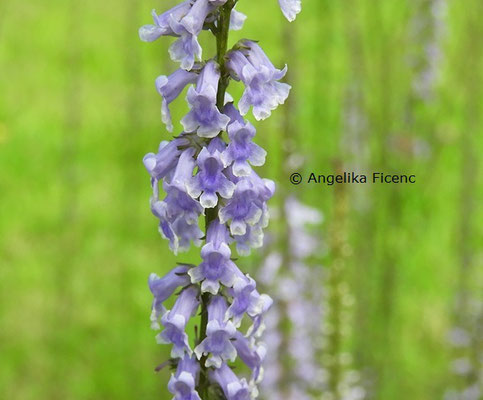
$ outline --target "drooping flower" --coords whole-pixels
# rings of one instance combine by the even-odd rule
[[[180,264],[162,278],[153,273],[148,282],[153,296],[151,319],[153,328],[162,330],[157,336],[158,343],[172,343],[170,364],[178,366],[167,387],[176,400],[201,400],[199,393],[209,391],[219,384],[227,400],[246,400],[258,397],[256,385],[262,377],[262,364],[266,351],[259,339],[264,329],[263,317],[272,303],[271,297],[258,293],[255,281],[240,270],[232,259],[231,243],[236,243],[238,254],[246,254],[263,243],[263,229],[267,226],[269,217],[267,203],[274,193],[274,183],[258,176],[251,168],[265,164],[266,151],[254,143],[255,127],[242,117],[252,107],[256,119],[266,118],[288,95],[289,86],[279,82],[286,70],[277,70],[254,42],[242,41],[227,55],[224,49],[211,59],[202,61],[202,49],[197,38],[202,30],[211,31],[218,39],[227,40],[228,31],[241,29],[247,16],[234,9],[235,0],[187,0],[160,15],[153,11],[154,24],[143,26],[138,33],[143,41],[152,41],[164,35],[176,38],[169,50],[172,59],[180,63],[180,68],[170,75],[161,75],[156,80],[156,87],[162,98],[161,117],[169,132],[173,130],[169,106],[189,85],[186,98],[190,110],[181,121],[184,131],[170,142],[161,142],[157,153],[149,153],[142,159],[151,179],[151,211],[159,220],[159,232],[169,241],[172,252],[187,250],[191,244],[200,245],[202,240],[207,240],[201,251],[202,262],[197,266]],[[247,86],[240,102],[241,114],[233,105],[233,99],[226,90],[231,77],[242,81]],[[201,325],[194,328],[200,335],[195,340],[194,357],[186,329],[190,319],[196,314],[201,307]],[[235,361],[237,355],[252,371],[250,382],[236,376],[228,364]],[[168,312],[164,304],[180,287],[174,306]],[[252,322],[244,334],[239,330],[245,314]],[[200,220],[204,215],[206,235],[200,228]],[[165,192],[165,198],[160,197],[161,190]]]
[[[201,282],[201,291],[210,293],[214,295],[218,293],[220,287],[220,283],[227,287],[231,287],[235,280],[238,269],[234,262],[230,260],[231,252],[229,245],[229,236],[225,225],[215,220],[209,226],[207,236],[207,244],[201,249],[201,256],[203,260],[199,266],[192,269],[188,272],[191,277],[192,283],[196,283]]]
[[[287,19],[291,22],[295,20],[298,13],[300,13],[301,9],[302,9],[301,4],[301,0],[278,0],[282,12]]]
[[[162,141],[160,144],[159,149],[157,154],[151,153],[146,154],[142,161],[152,178],[158,181],[168,176],[176,168],[181,151],[180,148],[188,145],[188,141],[183,138],[177,138],[171,141]]]
[[[191,7],[191,0],[185,0],[185,1],[162,14],[158,15],[154,9],[152,13],[154,24],[143,25],[139,30],[140,39],[146,42],[150,42],[155,40],[162,36],[173,36],[175,34],[170,25],[171,21],[178,21],[187,14]]]
[[[219,150],[220,146],[218,143],[222,143],[222,148],[226,145],[219,139],[215,138],[211,142],[209,146],[202,149],[197,158],[198,172],[187,184],[189,194],[194,198],[200,197],[200,204],[205,208],[214,208],[218,203],[218,194],[225,199],[229,199],[233,194],[236,185],[228,179],[223,172],[224,166],[221,158],[221,154]]]
[[[170,355],[175,358],[182,358],[186,353],[191,355],[192,351],[190,347],[187,334],[185,330],[186,325],[191,317],[195,314],[199,304],[199,298],[198,300],[199,290],[194,286],[190,286],[182,291],[178,297],[172,309],[166,312],[166,314],[161,318],[161,322],[165,329],[161,333],[157,335],[157,343],[174,344]]]
[[[193,158],[194,152],[194,148],[188,148],[181,153],[176,168],[170,181],[164,180],[163,187],[168,196],[161,202],[154,196],[151,207],[153,214],[160,219],[160,231],[164,237],[169,240],[171,249],[175,252],[179,250],[187,250],[191,241],[194,241],[197,245],[203,234],[198,226],[198,219],[203,210],[202,206],[187,193],[186,182],[192,178],[195,162]]]
[[[213,61],[209,61],[205,66],[199,76],[197,81],[196,88],[190,87],[188,91],[187,98],[190,108],[190,112],[180,121],[186,132],[196,132],[200,137],[213,138],[225,129],[230,119],[219,111],[216,104],[218,84],[220,77],[220,73],[217,64]]]
[[[239,102],[239,108],[242,115],[245,115],[253,106],[253,114],[258,121],[269,117],[272,111],[285,102],[291,88],[288,84],[279,82],[286,74],[286,67],[282,70],[276,69],[268,58],[258,44],[252,41],[245,40],[240,42],[237,50],[231,51],[228,55],[228,59],[227,64],[234,79],[242,81],[245,85],[245,90]]]
[[[233,196],[220,210],[219,214],[221,223],[225,223],[230,220],[230,231],[232,235],[245,235],[247,232],[247,226],[255,226],[256,223],[262,222],[261,226],[265,227],[268,222],[268,212],[266,206],[266,201],[274,194],[274,185],[272,181],[260,179],[252,169],[250,175],[239,180],[236,185]]]
[[[170,297],[178,287],[187,285],[190,283],[190,279],[186,272],[190,269],[188,265],[180,265],[171,270],[168,274],[161,278],[157,274],[152,273],[149,278],[149,287],[154,297],[152,308],[151,320],[153,329],[159,329],[159,324],[158,320],[167,312],[163,305],[164,301]]]
[[[234,175],[238,177],[248,176],[251,171],[250,164],[254,166],[261,166],[265,163],[266,151],[252,141],[256,131],[253,125],[243,119],[236,109],[230,113],[235,114],[231,119],[231,122],[228,126],[227,130],[230,141],[226,149],[222,154],[222,159],[226,167],[233,164],[232,169]],[[234,109],[233,104],[229,103],[225,108],[225,112]]]
[[[162,122],[165,123],[166,127],[169,132],[172,132],[173,128],[169,106],[170,103],[175,100],[188,84],[195,83],[198,77],[196,73],[187,71],[183,69],[177,69],[175,72],[168,76],[162,75],[157,78],[155,84],[159,94],[163,97],[161,109]]]
[[[194,357],[185,354],[183,358],[179,360],[177,367],[176,373],[171,376],[168,385],[168,389],[174,396],[175,394],[174,400],[202,400],[196,390],[196,386],[199,380],[199,375],[200,367],[197,361]]]
[[[220,368],[211,371],[210,377],[216,382],[220,385],[227,400],[251,400],[251,391],[249,385],[245,379],[239,379],[230,368],[226,364],[222,364]]]
[[[256,283],[250,276],[237,273],[237,277],[233,285],[233,288],[229,289],[229,292],[233,298],[233,301],[226,313],[226,319],[232,319],[236,327],[240,327],[243,316],[246,314],[255,320],[259,316],[266,312],[270,307],[272,303],[272,299],[267,295],[261,295],[256,289]]]
[[[248,338],[244,336],[241,332],[237,331],[235,335],[235,339],[233,343],[236,349],[237,353],[240,358],[252,371],[252,379],[257,383],[263,376],[263,372],[262,363],[265,358],[267,350],[264,344],[257,344],[253,338]]]
[[[200,360],[203,355],[210,355],[206,361],[206,367],[211,367],[220,368],[222,363],[228,361],[234,361],[236,357],[237,352],[232,342],[235,336],[236,329],[231,321],[225,321],[225,316],[227,308],[226,299],[219,295],[212,298],[208,306],[208,313],[207,336],[194,350],[196,355]]]
[[[202,53],[202,49],[198,41],[198,36],[202,29],[206,18],[212,9],[211,0],[195,0],[190,10],[179,20],[175,18],[171,18],[170,22],[170,26],[174,33],[179,37],[171,46],[169,50],[170,55],[173,61],[180,62],[181,68],[189,70],[193,67],[195,59],[201,60]]]

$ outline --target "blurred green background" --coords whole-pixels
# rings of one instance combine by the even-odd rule
[[[160,121],[160,99],[154,88],[154,79],[177,68],[166,56],[170,39],[148,44],[138,41],[138,26],[151,22],[150,9],[164,10],[177,2],[170,0],[78,1],[74,0],[0,1],[0,398],[11,400],[46,399],[138,399],[169,398],[165,386],[170,372],[153,373],[154,367],[168,357],[167,346],[156,345],[149,323],[151,295],[146,285],[149,272],[164,273],[178,260],[197,262],[197,250],[175,259],[157,232],[156,220],[149,212],[150,181],[141,161],[144,154],[156,150],[160,140],[169,138]],[[289,27],[282,18],[276,0],[259,1],[239,0],[238,9],[249,15],[243,31],[231,35],[231,43],[242,37],[257,38],[277,66],[287,61],[291,70],[293,116],[297,127],[294,142],[305,159],[302,175],[333,172],[334,159],[344,163],[345,169],[362,172],[415,173],[418,181],[413,185],[366,185],[350,187],[349,237],[352,250],[346,277],[354,295],[352,334],[348,342],[356,367],[367,376],[369,398],[389,400],[439,400],[450,386],[459,384],[449,368],[453,356],[447,338],[452,327],[471,319],[471,304],[480,301],[483,292],[482,259],[482,181],[481,177],[483,85],[483,2],[479,0],[343,0],[303,0],[303,13]],[[280,131],[285,119],[283,106],[268,120],[257,124],[257,140],[270,154],[261,173],[287,186]],[[334,189],[323,185],[301,185],[290,189],[325,213],[326,228],[338,223],[332,216]],[[186,109],[181,98],[175,105],[174,120],[182,116]],[[205,57],[212,55],[213,44],[205,42]],[[255,271],[255,258],[241,263]]]

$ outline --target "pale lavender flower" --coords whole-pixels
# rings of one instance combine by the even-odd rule
[[[146,154],[142,161],[152,178],[158,181],[168,176],[173,172],[177,165],[179,157],[181,153],[180,147],[188,146],[188,141],[183,138],[177,138],[171,141],[162,141],[160,144],[159,149],[157,154],[151,153]]]
[[[166,126],[167,130],[170,132],[174,131],[169,108],[169,104],[176,99],[188,84],[195,83],[198,77],[197,73],[185,71],[184,69],[177,69],[175,72],[168,76],[162,75],[157,78],[155,82],[156,88],[158,92],[162,97],[162,102],[161,111],[162,121]]]
[[[202,206],[196,201],[192,199],[187,192],[185,183],[192,178],[193,170],[195,166],[195,162],[193,158],[194,153],[194,149],[188,148],[181,153],[177,165],[170,182],[164,181],[163,187],[167,194],[166,198],[161,202],[154,196],[151,206],[153,214],[160,219],[160,231],[164,237],[169,240],[171,249],[175,252],[187,250],[191,241],[198,245],[203,234],[198,226],[198,219],[203,210]],[[157,187],[157,181],[153,182]]]
[[[239,379],[230,368],[226,364],[222,364],[221,368],[210,371],[210,377],[216,382],[220,385],[227,400],[250,400],[252,399],[250,387],[245,379]]]
[[[259,45],[252,41],[244,40],[239,45],[239,49],[231,51],[228,55],[227,65],[234,79],[242,81],[245,85],[245,90],[238,104],[241,114],[244,115],[248,112],[251,106],[253,106],[253,114],[258,121],[269,117],[272,111],[285,102],[290,90],[290,85],[278,81],[284,77],[286,73],[286,67],[282,70],[276,69],[260,47]]]
[[[190,10],[181,19],[171,18],[170,22],[170,26],[175,34],[180,37],[171,45],[169,52],[173,61],[180,62],[181,68],[189,70],[193,67],[195,59],[201,60],[202,53],[202,49],[198,41],[198,36],[202,29],[207,15],[213,10],[213,6],[210,0],[195,0]]]
[[[256,283],[252,278],[247,275],[244,275],[238,272],[237,277],[233,285],[233,288],[229,289],[229,293],[233,297],[233,301],[226,313],[226,319],[232,319],[236,327],[240,327],[242,319],[245,314],[249,315],[254,320],[269,309],[272,304],[272,299],[267,295],[263,294],[261,295],[256,289]]]
[[[321,244],[319,238],[307,229],[307,225],[316,225],[321,223],[323,219],[322,214],[316,209],[303,204],[294,197],[288,197],[285,203],[285,211],[290,232],[291,237],[298,238],[290,241],[290,246],[292,254],[298,259],[303,259],[308,257],[321,250],[320,247]]]
[[[202,282],[201,287],[202,292],[208,292],[216,296],[220,288],[220,283],[227,287],[231,287],[235,280],[238,269],[234,262],[230,260],[231,251],[228,245],[229,241],[229,237],[228,232],[224,224],[219,223],[219,221],[213,221],[208,229],[207,238],[207,243],[201,250],[202,263],[197,267],[192,269],[188,272],[191,277],[192,283]]]
[[[234,9],[233,9],[231,14],[230,21],[230,29],[236,31],[241,30],[247,17],[246,15]]]
[[[217,36],[242,27],[247,16],[233,9],[236,1],[220,0],[188,0],[160,15],[153,11],[154,24],[143,26],[138,33],[143,41],[152,41],[164,35],[176,38],[169,50],[172,59],[180,63],[180,68],[170,75],[161,75],[156,80],[156,87],[162,98],[161,117],[169,132],[173,129],[169,106],[189,85],[186,98],[190,109],[181,121],[184,131],[170,142],[161,142],[157,153],[149,153],[142,160],[151,177],[151,211],[159,220],[159,232],[169,241],[172,252],[187,250],[191,244],[200,245],[202,239],[207,240],[201,251],[202,262],[197,266],[181,264],[161,278],[154,274],[150,275],[149,286],[154,296],[151,319],[153,328],[165,327],[157,336],[158,343],[172,343],[170,365],[177,363],[177,370],[171,377],[168,388],[176,400],[201,400],[199,393],[209,391],[218,384],[224,392],[226,400],[246,400],[258,397],[256,386],[262,376],[262,362],[266,354],[266,347],[258,341],[264,329],[264,315],[272,304],[271,297],[257,292],[255,280],[240,271],[232,259],[230,244],[234,242],[239,253],[246,254],[263,243],[263,229],[267,226],[269,217],[267,203],[276,188],[272,181],[260,178],[251,168],[265,164],[266,152],[253,142],[255,128],[232,106],[233,99],[225,90],[231,76],[243,81],[247,87],[240,102],[243,115],[252,107],[256,119],[262,119],[286,99],[290,86],[279,82],[286,70],[277,70],[256,43],[245,40],[236,46],[231,60],[224,51],[213,58],[201,62],[202,50],[197,38],[203,29]],[[189,319],[197,313],[201,303],[202,316],[193,356],[186,330]],[[235,361],[237,355],[252,371],[250,383],[237,377],[227,363]],[[178,288],[182,288],[171,310],[166,311],[164,303]],[[245,315],[252,321],[246,332],[237,331]],[[200,218],[205,215],[206,237],[200,228]],[[166,197],[160,199],[160,182]],[[218,102],[224,95],[224,105]],[[227,142],[222,138],[227,131]]]
[[[236,332],[236,328],[231,321],[225,321],[225,315],[227,308],[226,299],[222,296],[214,296],[211,300],[208,306],[208,313],[207,336],[195,349],[194,351],[199,360],[204,355],[209,355],[206,361],[206,367],[211,367],[220,368],[222,363],[228,361],[233,362],[237,356],[237,352],[232,342]]]
[[[245,256],[250,255],[251,249],[255,249],[259,248],[263,246],[263,241],[264,237],[263,228],[261,224],[256,224],[252,226],[248,225],[246,228],[246,233],[242,235],[235,235],[234,239],[236,243],[236,247],[238,254]]]
[[[256,130],[250,122],[245,122],[242,117],[242,123],[238,118],[229,124],[227,130],[230,142],[222,155],[222,159],[226,167],[232,164],[232,168],[233,174],[238,177],[247,176],[250,174],[251,170],[250,164],[254,166],[261,166],[265,163],[266,151],[252,141],[252,140],[256,133]]]
[[[300,13],[302,7],[301,6],[301,0],[278,0],[282,12],[287,19],[291,22],[295,20],[298,13]]]
[[[232,235],[245,235],[247,232],[247,226],[255,226],[259,221],[262,228],[268,224],[268,211],[266,205],[266,201],[273,195],[275,188],[274,183],[269,180],[263,180],[251,169],[250,175],[241,179],[237,182],[233,196],[219,212],[220,222],[223,223],[230,221],[230,231]]]
[[[188,89],[187,100],[190,107],[190,112],[180,121],[186,132],[196,132],[201,137],[212,138],[218,135],[221,131],[225,130],[230,118],[219,111],[216,105],[217,90],[220,77],[220,73],[217,65],[214,61],[210,61],[205,66],[197,79],[196,90],[193,86]]]
[[[235,335],[235,339],[233,343],[236,349],[237,353],[240,358],[252,371],[252,379],[256,382],[260,381],[263,377],[263,372],[262,363],[266,356],[267,350],[264,344],[257,344],[253,338],[248,338],[244,336],[241,332],[237,331]]]
[[[158,343],[170,344],[174,344],[170,355],[174,358],[180,358],[184,357],[185,353],[192,354],[192,351],[189,345],[188,336],[185,331],[186,325],[191,317],[195,314],[199,304],[199,298],[198,300],[199,290],[194,286],[190,286],[182,291],[178,297],[172,309],[167,312],[161,319],[161,322],[165,329],[156,336]]]
[[[199,379],[200,366],[195,358],[185,354],[183,358],[179,360],[177,367],[176,373],[171,376],[168,385],[168,389],[174,396],[175,394],[174,400],[202,400],[195,389]]]
[[[158,15],[154,9],[152,13],[154,24],[144,25],[139,30],[140,39],[146,42],[150,42],[155,40],[162,36],[174,36],[175,34],[170,25],[171,20],[178,21],[187,14],[191,7],[191,0],[185,0],[185,1],[162,14]]]
[[[163,316],[166,312],[166,310],[163,304],[174,292],[178,287],[190,285],[190,279],[186,272],[191,268],[187,265],[179,265],[170,271],[168,274],[161,278],[156,274],[152,273],[149,277],[149,282],[148,280],[149,287],[154,297],[152,308],[151,321],[151,325],[153,329],[159,329],[159,318]]]
[[[221,154],[219,150],[220,146],[219,143],[225,144],[220,140],[216,138],[212,140],[209,146],[202,149],[197,158],[198,172],[191,180],[187,182],[188,193],[195,199],[199,197],[201,206],[205,208],[214,208],[218,203],[218,194],[223,198],[228,199],[232,197],[236,185],[228,179],[223,172],[224,166],[221,158]]]

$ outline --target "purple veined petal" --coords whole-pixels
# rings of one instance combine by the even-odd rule
[[[245,337],[241,332],[237,331],[235,335],[235,339],[233,343],[241,360],[252,370],[252,378],[254,382],[258,383],[263,377],[263,372],[262,363],[265,358],[267,351],[267,349],[264,344],[256,344],[254,339]]]
[[[160,27],[155,25],[149,24],[147,25],[143,25],[143,26],[139,28],[139,36],[142,41],[147,42],[151,42],[157,39],[164,34],[165,31]]]
[[[218,203],[218,194],[225,199],[230,198],[233,194],[236,185],[228,179],[223,173],[224,165],[222,161],[220,152],[215,147],[217,142],[215,139],[215,144],[208,148],[204,147],[199,154],[197,160],[198,172],[187,184],[188,193],[195,199],[201,194],[200,203],[204,208],[214,208]]]
[[[287,19],[288,21],[293,22],[296,18],[297,14],[300,13],[301,9],[301,0],[278,0],[282,12]]]
[[[229,116],[230,120],[230,124],[237,121],[242,125],[246,124],[244,119],[240,113],[234,105],[233,102],[229,102],[224,106],[223,113],[228,116]]]
[[[161,322],[165,329],[156,337],[157,341],[164,344],[170,343],[173,344],[171,355],[174,358],[183,358],[184,354],[187,353],[191,355],[192,351],[189,345],[188,337],[185,331],[185,328],[188,321],[196,312],[199,306],[198,291],[196,287],[192,286],[183,290],[178,297],[172,309],[169,311],[161,318]]]
[[[251,278],[242,274],[237,276],[233,285],[233,288],[229,291],[233,298],[232,303],[228,309],[225,316],[225,320],[232,319],[235,327],[239,328],[243,317],[252,306],[253,301],[254,302],[258,303],[259,299],[256,295],[256,282]]]
[[[190,70],[194,67],[195,60],[201,60],[202,56],[202,49],[198,41],[198,38],[188,33],[185,33],[178,38],[169,48],[169,53],[172,60],[180,63],[180,67],[185,70]]]
[[[247,161],[249,161],[255,166],[259,166],[264,165],[266,153],[261,147],[252,142],[252,139],[255,135],[255,128],[248,122],[239,123],[238,119],[228,125],[227,129],[230,142],[227,148],[221,156],[225,166],[231,165],[233,162],[232,171],[235,176],[240,177],[249,176],[251,172],[251,168]]]
[[[176,99],[188,84],[196,82],[198,75],[195,73],[186,71],[183,69],[177,69],[175,72],[168,76],[163,75],[158,77],[155,82],[157,91],[163,97],[162,106],[162,120],[166,125],[168,131],[172,133],[173,127],[169,108],[169,104]]]
[[[172,35],[174,34],[170,26],[169,20],[172,18],[179,21],[191,8],[191,0],[187,0],[167,11],[162,14],[158,15],[154,9],[152,13],[154,25],[146,25],[142,26],[139,30],[139,36],[142,41],[150,42],[155,40],[161,36]]]
[[[267,79],[279,80],[283,78],[287,72],[287,68],[285,65],[284,69],[280,70],[275,67],[258,43],[248,40],[243,40],[241,44],[244,46],[242,51],[253,66],[257,71],[261,72],[265,75]]]
[[[186,218],[181,217],[176,219],[172,225],[173,232],[176,234],[177,240],[177,247],[173,246],[172,250],[176,255],[178,251],[183,252],[188,251],[191,243],[192,243],[197,247],[201,246],[202,241],[203,233],[199,227],[197,222],[193,223],[188,223]]]
[[[236,243],[236,247],[238,254],[245,256],[250,255],[251,249],[262,248],[263,244],[264,235],[262,227],[258,225],[248,226],[245,234],[243,235],[233,236]]]
[[[241,114],[244,115],[253,107],[253,114],[257,120],[264,119],[271,115],[272,111],[285,102],[290,90],[290,86],[285,83],[277,82],[286,74],[286,68],[280,70],[274,67],[274,66],[258,44],[252,41],[244,40],[241,44],[240,50],[235,50],[228,53],[227,66],[233,78],[240,80],[245,84],[245,90],[238,104]]]
[[[168,390],[174,395],[176,400],[201,400],[201,399],[195,389],[199,380],[199,376],[200,366],[195,358],[185,354],[178,363],[176,373],[172,375],[168,385]]]
[[[208,14],[213,8],[209,0],[196,0],[192,6],[189,12],[180,20],[180,24],[186,29],[186,31],[195,36],[197,36],[201,31],[203,27],[204,22]]]
[[[152,177],[158,181],[166,177],[176,168],[179,157],[181,153],[179,147],[187,145],[188,141],[183,138],[177,138],[169,142],[163,140],[160,144],[159,149],[157,154],[149,153],[143,158],[143,162],[147,170]]]
[[[186,132],[196,132],[199,137],[212,138],[218,135],[221,131],[225,130],[229,121],[229,117],[221,113],[216,106],[216,96],[220,75],[217,64],[213,61],[209,61],[204,67],[197,81],[196,90],[192,87],[188,90],[187,99],[190,107],[190,111],[181,121],[183,127]]]
[[[202,292],[208,292],[216,296],[220,287],[220,283],[227,287],[231,287],[239,270],[230,258],[231,256],[231,251],[228,245],[230,239],[225,226],[216,220],[210,224],[207,234],[207,242],[202,248],[201,253],[202,261],[198,267],[190,269],[189,273],[192,283],[202,282]]]
[[[160,329],[159,322],[159,318],[163,316],[166,311],[163,305],[164,301],[170,297],[178,287],[190,285],[190,279],[187,273],[190,267],[186,265],[180,265],[171,270],[171,271],[162,278],[153,273],[149,277],[149,282],[148,280],[149,287],[154,297],[152,308],[151,320],[153,329]]]
[[[236,350],[232,343],[232,339],[235,337],[236,329],[230,321],[225,322],[224,318],[227,308],[226,299],[222,296],[214,296],[208,305],[208,315],[207,334],[205,339],[195,348],[194,351],[199,360],[204,355],[209,355],[206,361],[206,366],[211,367],[220,368],[223,361],[234,361],[236,357]]]
[[[252,398],[251,391],[249,386],[245,379],[239,379],[230,368],[226,364],[222,364],[220,368],[210,371],[210,378],[214,381],[219,384],[223,391],[227,400],[251,400]]]

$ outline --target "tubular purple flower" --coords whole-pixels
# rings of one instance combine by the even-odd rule
[[[267,295],[260,295],[256,289],[256,282],[251,277],[238,273],[238,276],[229,292],[233,299],[232,303],[228,309],[225,316],[225,320],[232,319],[235,326],[238,328],[241,324],[242,319],[245,314],[249,315],[253,320],[267,311],[273,303],[272,299]]]
[[[237,119],[229,124],[227,130],[230,142],[226,149],[222,154],[222,159],[226,167],[233,163],[232,170],[234,175],[238,177],[247,176],[250,174],[251,170],[249,163],[254,166],[261,166],[265,163],[266,151],[256,144],[252,142],[252,138],[255,136],[256,130],[249,122],[240,123]]]
[[[230,220],[230,231],[232,235],[242,236],[246,234],[248,226],[254,226],[258,223],[262,228],[267,225],[269,216],[265,202],[273,195],[275,188],[273,181],[261,179],[252,169],[249,176],[239,180],[236,185],[233,196],[224,207],[220,208],[219,215],[221,223],[225,223]]]
[[[196,132],[199,137],[212,138],[218,135],[221,131],[225,130],[229,121],[229,117],[221,113],[216,106],[216,101],[218,85],[220,74],[217,64],[213,61],[209,61],[203,69],[197,81],[196,88],[190,87],[188,91],[187,98],[190,108],[190,112],[180,121],[186,132]]]
[[[161,109],[162,122],[165,124],[168,131],[172,133],[173,128],[169,106],[170,103],[175,100],[188,84],[195,83],[198,77],[197,73],[185,71],[184,69],[177,69],[175,72],[168,76],[162,75],[157,78],[155,83],[158,93],[163,97]]]
[[[247,226],[245,235],[235,235],[233,236],[236,243],[236,247],[238,254],[246,256],[250,255],[251,249],[255,249],[259,248],[263,246],[264,233],[261,224],[256,224],[252,226],[248,225]]]
[[[186,272],[191,268],[187,265],[180,265],[171,270],[171,271],[162,278],[153,273],[149,277],[149,282],[148,280],[149,287],[154,297],[152,306],[151,323],[152,329],[160,329],[159,322],[159,318],[163,316],[166,312],[166,310],[163,304],[174,292],[178,287],[190,285],[190,279]]]
[[[172,178],[170,182],[164,181],[163,187],[167,194],[166,198],[162,201],[154,201],[152,205],[152,213],[160,219],[160,230],[163,236],[170,240],[170,247],[175,253],[179,250],[187,250],[192,239],[197,244],[203,235],[198,226],[198,219],[203,211],[202,206],[188,195],[186,187],[186,182],[192,178],[195,162],[193,158],[194,152],[194,148],[188,148],[182,152]]]
[[[264,344],[256,344],[253,338],[248,338],[244,336],[241,332],[237,331],[235,335],[235,339],[233,343],[236,349],[237,353],[240,358],[252,371],[252,378],[256,383],[263,378],[263,372],[262,363],[266,355],[267,350]]]
[[[150,202],[152,212],[159,220],[159,230],[174,253],[188,249],[192,243],[200,246],[204,233],[200,228],[200,216],[205,216],[206,243],[201,250],[201,263],[197,266],[179,265],[162,278],[153,273],[149,279],[149,287],[154,296],[151,319],[153,328],[165,327],[156,337],[158,342],[172,344],[171,357],[178,360],[176,373],[171,376],[168,387],[175,400],[202,400],[219,384],[227,400],[248,400],[258,396],[256,385],[262,376],[261,364],[267,350],[258,341],[264,329],[264,315],[272,303],[271,297],[258,293],[255,280],[241,272],[232,259],[231,243],[235,241],[238,254],[246,254],[263,243],[263,228],[267,227],[269,216],[267,203],[276,188],[272,181],[260,178],[251,168],[265,164],[266,152],[252,141],[256,133],[254,126],[243,118],[251,107],[256,119],[264,119],[287,98],[290,86],[279,82],[287,70],[277,70],[256,43],[244,40],[227,54],[228,31],[241,29],[247,16],[233,9],[237,0],[186,0],[159,16],[153,11],[154,24],[141,27],[139,34],[143,41],[152,41],[164,35],[177,38],[169,48],[170,58],[180,63],[180,68],[169,75],[161,75],[156,80],[156,88],[162,98],[161,117],[169,132],[173,127],[169,106],[188,87],[186,99],[190,110],[182,119],[183,132],[171,142],[161,142],[157,153],[146,154],[143,161],[151,179],[152,194]],[[217,56],[194,65],[196,60],[201,61],[202,49],[197,38],[203,29],[212,33],[217,39]],[[245,84],[245,90],[239,103],[241,113],[233,106],[233,99],[227,91],[231,76]],[[193,356],[186,329],[190,319],[200,307],[201,318]],[[237,377],[227,363],[235,361],[237,354],[252,371],[250,383]],[[251,324],[245,334],[237,331],[245,314],[250,318]],[[181,286],[172,310],[166,311],[164,303]],[[160,199],[160,181],[166,196]],[[284,6],[288,13],[294,12],[294,7]],[[228,141],[221,136],[226,130]]]
[[[174,400],[202,400],[195,389],[199,379],[199,372],[200,368],[198,363],[195,358],[185,354],[183,358],[178,363],[176,374],[172,374],[168,384],[168,389],[174,396],[175,394]]]
[[[220,287],[220,283],[227,287],[231,287],[235,279],[235,274],[239,271],[237,267],[230,258],[231,251],[228,245],[229,236],[226,227],[218,221],[213,221],[208,230],[207,239],[207,243],[201,250],[202,263],[197,267],[192,269],[188,272],[191,277],[192,283],[202,282],[201,287],[201,292],[208,292],[214,295],[218,293]]]
[[[232,235],[244,235],[246,232],[247,225],[253,225],[260,221],[263,212],[260,204],[258,201],[259,195],[256,189],[248,179],[242,179],[236,185],[233,196],[224,207],[221,208],[219,212],[219,216],[221,223],[225,223],[230,220],[230,231]]]
[[[170,18],[170,26],[173,31],[180,38],[171,45],[169,52],[173,61],[181,62],[181,69],[189,70],[193,67],[195,58],[201,61],[202,53],[202,49],[198,41],[198,36],[202,29],[207,16],[214,8],[212,0],[195,0],[189,12],[179,20],[175,18]]]
[[[195,313],[198,308],[199,304],[198,296],[199,292],[197,288],[193,286],[190,286],[182,291],[178,297],[172,309],[165,314],[161,319],[161,322],[165,329],[156,336],[158,343],[170,344],[174,344],[170,355],[174,358],[183,358],[185,353],[192,354],[192,351],[189,345],[188,336],[185,331],[186,324]]]
[[[246,40],[239,43],[239,50],[232,50],[228,55],[227,65],[233,78],[237,80],[241,80],[245,85],[245,90],[238,104],[241,114],[244,115],[248,112],[251,106],[253,106],[253,114],[257,120],[267,119],[273,110],[279,105],[284,103],[290,91],[290,85],[277,81],[283,78],[286,73],[286,66],[283,71],[276,69],[260,47],[254,42]]]
[[[183,138],[177,138],[169,142],[164,140],[160,144],[159,149],[157,154],[149,153],[143,158],[143,162],[151,177],[158,181],[168,176],[176,167],[181,152],[180,147],[188,145],[188,141]]]
[[[211,300],[208,306],[208,313],[207,336],[194,350],[194,351],[199,360],[204,355],[212,354],[206,360],[206,367],[211,367],[220,368],[222,363],[228,361],[233,362],[237,356],[237,352],[231,340],[235,337],[236,329],[231,321],[225,321],[224,319],[227,308],[227,304],[225,298],[221,296],[214,296]]]
[[[224,394],[225,394],[226,400],[248,400],[252,399],[250,387],[249,386],[245,379],[239,379],[229,367],[223,363],[221,367],[210,372],[211,379],[218,383],[222,389]]]
[[[301,4],[301,0],[278,0],[282,12],[287,19],[288,21],[293,22],[296,18],[297,14],[300,13],[301,9],[302,9]]]
[[[217,140],[213,140],[208,148],[204,147],[199,154],[197,160],[198,172],[187,184],[188,193],[195,199],[200,197],[200,204],[205,208],[214,208],[218,203],[218,198],[217,194],[226,199],[231,198],[234,192],[235,184],[228,179],[223,173],[224,165],[221,159],[221,153],[216,147]]]
[[[153,19],[155,24],[143,25],[139,30],[139,36],[142,41],[149,42],[156,40],[161,36],[174,36],[175,34],[170,25],[170,20],[180,20],[183,16],[187,14],[191,7],[191,0],[187,0],[160,15],[158,15],[154,9],[152,12]]]

